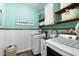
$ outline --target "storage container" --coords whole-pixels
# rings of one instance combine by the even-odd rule
[[[16,46],[10,46],[6,48],[4,54],[6,56],[16,56]]]
[[[77,18],[79,17],[79,7],[73,9],[71,9],[68,11],[64,13],[62,13],[61,17],[62,15],[62,21],[68,20],[72,19]]]

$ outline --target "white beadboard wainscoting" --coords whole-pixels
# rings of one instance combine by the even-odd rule
[[[38,32],[38,30],[0,30],[0,56],[5,54],[4,53],[3,54],[4,48],[10,45],[16,45],[17,51],[17,53],[22,52],[28,50],[32,49],[31,48],[31,38],[32,40],[31,36],[32,34]]]

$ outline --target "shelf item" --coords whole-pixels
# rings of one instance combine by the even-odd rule
[[[38,21],[41,22],[45,20],[45,18],[44,18],[40,20]]]
[[[39,28],[41,28],[45,26],[46,25],[40,25]]]
[[[73,9],[79,6],[79,3],[71,3],[71,4],[67,6],[62,9],[58,10],[60,11],[55,12],[55,14],[60,14],[64,13],[67,9]]]
[[[45,24],[44,23],[44,22],[40,22],[40,26]]]
[[[74,9],[71,9],[67,12],[61,14],[62,16],[62,21],[71,19],[78,18],[79,16],[79,7],[78,7]]]
[[[58,22],[55,24],[47,25],[42,27],[42,28],[47,30],[52,29],[74,29],[79,20],[79,18],[74,18],[76,19],[72,19],[65,21]]]
[[[72,34],[75,33],[74,29],[70,29],[69,28],[68,33]]]
[[[57,38],[58,36],[58,31],[56,30],[52,30],[50,36],[52,38]]]

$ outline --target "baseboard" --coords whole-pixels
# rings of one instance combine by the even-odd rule
[[[33,56],[41,56],[41,53],[34,55],[32,51]]]
[[[41,56],[41,54],[40,53],[35,55],[33,54],[32,49],[29,50],[17,53],[16,52],[16,56],[18,56],[23,53],[29,53],[31,57],[32,56]]]
[[[32,50],[31,48],[27,48],[29,49],[25,49],[17,50],[16,53],[20,53],[25,51]]]
[[[37,54],[32,56],[41,56],[41,53]]]
[[[32,49],[28,50],[22,52],[16,53],[17,56],[25,52],[32,52]]]

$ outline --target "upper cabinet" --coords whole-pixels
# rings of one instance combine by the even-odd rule
[[[54,24],[54,16],[53,5],[54,4],[50,3],[46,5],[45,8],[45,22],[44,20],[45,25],[52,24]]]
[[[46,5],[45,8],[45,19],[44,23],[45,25],[54,24],[57,22],[59,22],[61,19],[61,15],[57,14],[54,13],[59,10],[60,10],[60,3],[50,3]]]

